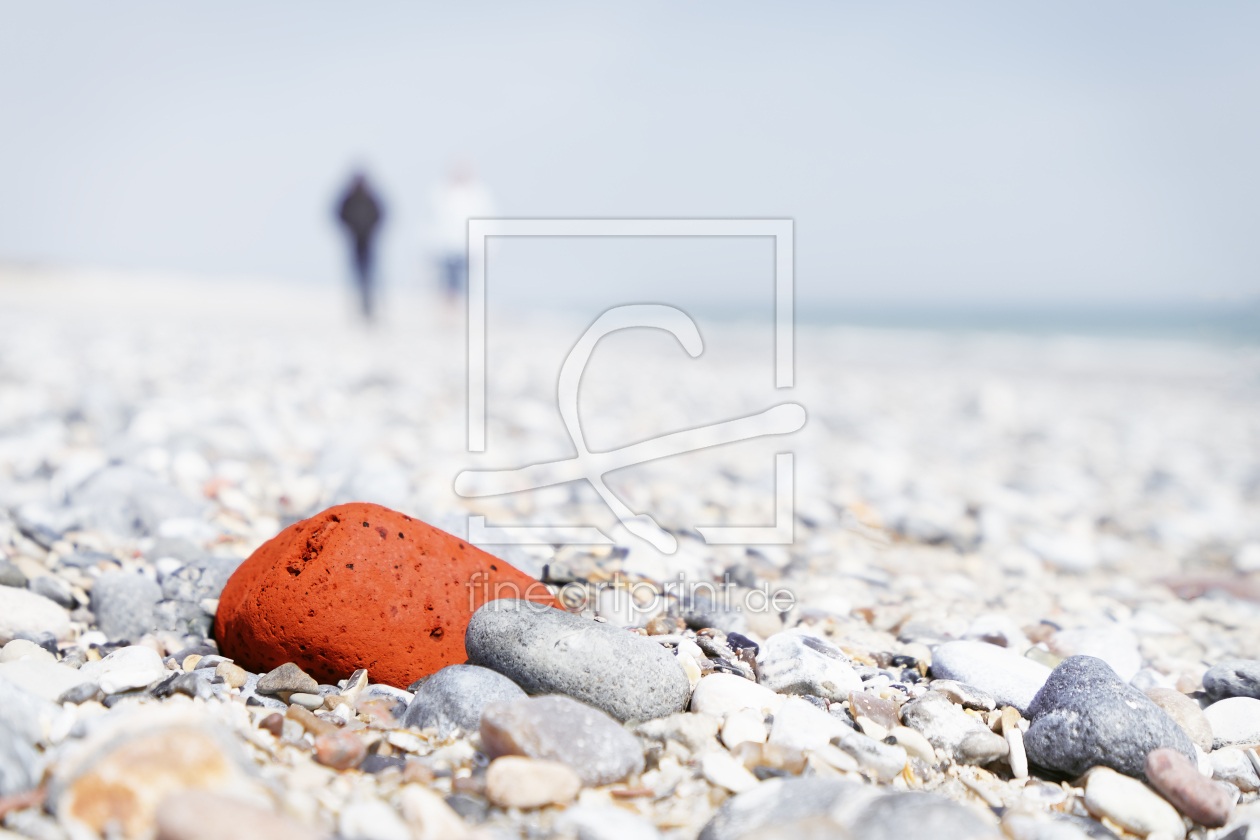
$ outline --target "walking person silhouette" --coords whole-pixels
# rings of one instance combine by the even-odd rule
[[[373,250],[375,233],[382,219],[383,212],[379,201],[368,184],[366,177],[363,173],[356,173],[340,202],[338,216],[352,240],[355,278],[359,290],[363,316],[370,322],[374,316],[374,297]]]

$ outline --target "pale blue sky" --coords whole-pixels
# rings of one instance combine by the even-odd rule
[[[431,185],[456,156],[474,160],[505,214],[519,216],[787,216],[797,220],[800,301],[1124,301],[1255,296],[1260,290],[1260,4],[1139,2],[819,4],[676,3],[459,5],[288,3],[0,3],[0,261],[34,261],[207,274],[258,274],[311,282],[341,280],[346,265],[328,208],[352,164],[365,163],[384,193],[391,213],[383,244],[386,282],[415,283],[422,260],[419,237]],[[691,296],[759,297],[768,261],[758,248],[737,245],[716,261],[703,248],[627,263],[605,255],[595,278],[559,251],[522,248],[519,295],[563,298],[595,283],[690,290]]]

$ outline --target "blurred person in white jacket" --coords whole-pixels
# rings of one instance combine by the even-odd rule
[[[438,271],[442,288],[449,301],[455,301],[464,291],[468,274],[467,223],[469,219],[494,217],[494,204],[489,192],[466,163],[460,163],[451,168],[448,178],[434,190],[432,197],[433,215],[433,238]]]

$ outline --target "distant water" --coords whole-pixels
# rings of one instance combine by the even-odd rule
[[[1260,345],[1260,300],[1227,303],[1199,302],[1139,306],[1105,305],[1037,305],[1003,306],[956,304],[828,304],[819,306],[796,302],[796,323],[806,325],[968,332],[1010,333],[1026,335],[1074,335],[1102,337],[1193,340],[1240,345]],[[721,320],[767,320],[771,317],[768,308],[757,313],[750,307],[698,305],[683,308],[695,315]]]

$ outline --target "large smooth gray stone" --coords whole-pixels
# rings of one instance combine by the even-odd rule
[[[484,666],[505,675],[531,695],[563,694],[602,710],[622,721],[633,720],[646,721],[684,710],[690,696],[690,684],[684,668],[661,645],[617,627],[523,600],[505,599],[488,602],[475,612],[466,630],[465,643],[469,664]]]
[[[102,574],[95,582],[91,591],[91,607],[100,628],[111,641],[123,639],[134,642],[156,628],[155,608],[162,595],[161,590],[157,583],[142,575],[124,572]]]
[[[489,703],[498,701],[509,702],[527,697],[526,693],[508,678],[495,671],[478,666],[457,664],[442,668],[431,676],[419,687],[407,709],[403,724],[420,728],[437,727],[439,738],[445,739],[456,727],[468,733],[477,731],[480,727],[482,711]]]
[[[1029,716],[1032,722],[1023,740],[1030,764],[1070,777],[1079,776],[1091,767],[1101,765],[1133,777],[1143,779],[1146,754],[1160,746],[1176,749],[1197,765],[1197,759],[1191,738],[1170,716],[1140,691],[1122,680],[1105,662],[1094,657],[1079,655],[1064,660],[1053,672],[1031,706]]]
[[[943,644],[933,650],[931,672],[934,678],[954,680],[968,684],[993,696],[999,705],[1016,707],[1025,716],[1037,693],[1049,678],[1051,670],[1046,666],[998,646],[979,641],[956,641]]]

